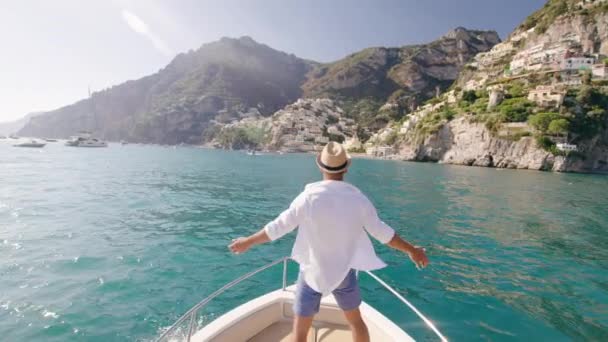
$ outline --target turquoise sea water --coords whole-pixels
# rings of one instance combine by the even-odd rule
[[[19,149],[0,142],[0,341],[149,341],[194,304],[230,280],[289,253],[294,235],[241,256],[231,256],[226,247],[231,238],[254,232],[285,208],[306,183],[319,179],[311,155],[271,155],[252,157],[241,153],[194,149],[112,145],[106,149],[75,149],[52,143],[43,149]],[[420,272],[403,256],[378,244],[377,251],[390,266],[377,272],[436,322],[437,326],[453,341],[570,340],[608,340],[608,176],[559,174],[355,159],[348,180],[361,188],[375,203],[382,218],[407,239],[427,247],[432,265]],[[281,268],[276,267],[225,293],[201,313],[201,325],[240,303],[280,286]],[[420,340],[434,339],[414,315],[371,280],[362,278],[364,298]],[[296,265],[290,265],[290,281],[295,280]]]

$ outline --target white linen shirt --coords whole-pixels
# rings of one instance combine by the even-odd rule
[[[394,237],[394,230],[379,219],[375,208],[365,195],[353,185],[345,182],[329,180],[308,184],[302,193],[295,198],[290,207],[265,226],[265,232],[271,240],[275,240],[299,227],[291,258],[300,264],[300,269],[307,284],[316,291],[326,295],[335,289],[343,281],[350,269],[363,270],[373,270],[387,266],[375,253],[373,246],[365,231],[385,245]]]

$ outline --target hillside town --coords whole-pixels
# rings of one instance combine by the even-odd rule
[[[235,129],[254,130],[261,130],[264,136],[260,141],[251,141],[249,148],[259,148],[276,151],[293,152],[311,152],[318,151],[331,140],[343,142],[349,146],[356,146],[356,125],[354,120],[344,116],[344,111],[332,100],[323,98],[321,99],[300,99],[278,111],[268,118],[264,118],[259,115],[251,115],[244,119],[223,126],[212,143],[218,147],[233,147],[231,146],[224,146],[220,140],[223,132]]]
[[[585,84],[605,84],[608,79],[608,57],[590,40],[588,35],[583,38],[580,34],[587,34],[564,25],[557,28],[549,34],[536,34],[535,27],[517,31],[506,41],[496,45],[489,51],[478,54],[465,68],[464,81],[449,91],[419,107],[400,122],[391,124],[373,135],[365,144],[367,155],[386,158],[399,158],[397,142],[417,134],[416,128],[421,121],[438,121],[438,115],[443,115],[451,110],[457,112],[462,103],[464,94],[473,92],[475,98],[487,96],[487,106],[484,111],[488,113],[504,110],[500,105],[508,98],[517,97],[520,106],[529,106],[526,102],[536,107],[537,112],[550,112],[557,113],[561,111],[570,89],[577,91]],[[525,122],[500,122],[495,134],[510,139],[514,136],[537,135],[545,134]],[[569,142],[568,134],[553,134],[544,136],[554,144],[557,151],[566,152],[578,151],[578,146]],[[572,5],[572,9],[583,10],[592,9],[607,2],[586,0]],[[518,84],[518,91],[525,93],[513,95],[514,84]],[[466,114],[470,110],[466,104],[462,111]]]
[[[272,118],[272,139],[269,145],[279,150],[306,152],[317,151],[331,139],[342,142],[353,137],[356,133],[356,126],[354,120],[343,116],[345,112],[330,99],[299,99],[299,100],[274,114]]]

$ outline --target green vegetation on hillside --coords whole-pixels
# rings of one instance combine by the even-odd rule
[[[382,101],[369,97],[356,100],[357,99],[340,98],[342,107],[345,112],[347,117],[354,119],[359,125],[366,127],[372,126],[377,122],[381,127],[393,119],[387,115],[377,115],[379,108],[383,105]]]
[[[539,34],[544,33],[553,22],[559,17],[563,15],[573,15],[577,14],[587,16],[592,16],[598,13],[604,13],[608,11],[608,3],[598,4],[588,9],[580,6],[581,0],[548,0],[542,8],[526,18],[519,28],[525,30],[535,27],[535,32]]]
[[[578,89],[574,89],[568,92],[564,105],[563,116],[570,122],[569,133],[575,134],[581,138],[590,138],[597,134],[599,131],[607,128],[608,112],[607,114],[608,102],[608,89],[585,85]]]
[[[214,137],[223,148],[234,149],[256,149],[266,144],[270,141],[270,131],[264,128],[255,126],[234,126],[230,127],[225,127],[216,133]]]
[[[525,30],[536,27],[536,32],[540,34],[545,32],[549,25],[553,23],[558,16],[568,13],[569,5],[569,0],[549,0],[542,9],[534,13],[528,17],[526,19],[521,25],[520,27]]]
[[[506,99],[497,107],[500,113],[502,122],[525,122],[532,113],[534,109],[535,105],[524,97],[516,97],[512,98]]]
[[[608,129],[608,88],[601,82],[570,89],[566,95],[564,102],[560,109],[541,107],[527,99],[527,94],[536,83],[514,81],[504,84],[505,96],[503,101],[491,110],[487,109],[489,99],[487,91],[464,91],[454,88],[458,101],[453,105],[444,105],[420,119],[414,129],[415,139],[420,142],[429,135],[438,132],[443,125],[458,116],[467,116],[474,122],[484,123],[488,130],[494,134],[501,134],[501,138],[512,140],[517,140],[526,136],[535,135],[540,146],[555,154],[563,154],[555,148],[555,141],[567,141],[575,143],[594,137],[603,130]],[[436,104],[447,98],[445,97],[430,100],[426,103]],[[527,123],[529,128],[525,126],[507,126],[508,123]]]

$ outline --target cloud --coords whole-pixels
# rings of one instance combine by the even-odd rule
[[[160,37],[150,30],[147,24],[143,20],[133,13],[125,9],[122,9],[121,14],[123,19],[130,28],[135,32],[143,36],[150,41],[157,50],[163,54],[167,56],[171,56],[175,53],[171,49]]]

